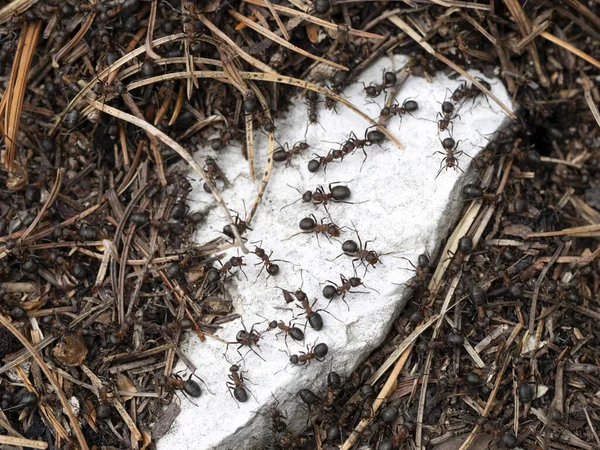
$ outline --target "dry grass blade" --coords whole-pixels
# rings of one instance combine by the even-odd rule
[[[103,81],[113,72],[141,54],[145,52],[145,46],[142,46],[128,53],[106,68],[90,80],[87,85],[80,90],[61,113],[56,122],[50,129],[48,133],[49,135],[53,135],[66,114],[78,104],[93,88],[97,81]],[[152,47],[157,47],[161,45],[180,40],[186,37],[186,35],[180,32],[179,34],[167,36],[156,40],[152,42]]]
[[[13,0],[3,7],[0,11],[0,25],[5,23],[15,16],[25,13],[29,8],[40,0]]]
[[[21,236],[19,238],[17,242],[18,245],[22,243],[29,235],[33,231],[40,221],[42,217],[55,200],[60,190],[63,175],[65,171],[65,168],[60,168],[57,173],[57,176],[52,190],[46,201],[40,211],[36,216],[34,220]],[[2,259],[8,255],[8,252],[2,252],[0,255],[0,259]]]
[[[117,118],[133,124],[152,134],[179,154],[202,179],[210,189],[217,202],[223,210],[235,236],[239,247],[246,253],[248,252],[244,245],[241,237],[237,228],[233,223],[233,219],[228,209],[216,188],[197,162],[196,162],[191,154],[171,138],[147,122],[132,115],[124,113],[117,109],[93,100],[88,101],[98,109]]]
[[[597,68],[600,68],[600,62],[596,59],[582,51],[578,49],[572,45],[560,39],[549,33],[544,31],[540,33],[540,36],[552,42],[569,51],[579,57],[592,64]]]
[[[229,14],[237,20],[261,34],[287,48],[302,55],[324,64],[329,65],[338,69],[346,71],[350,69],[344,66],[312,54],[292,44],[256,23],[247,18],[234,10],[230,10]]]
[[[156,60],[161,58],[152,48],[152,41],[154,29],[156,21],[157,6],[158,0],[152,0],[151,5],[151,9],[148,21],[148,26],[146,38],[145,42],[145,46],[146,54],[152,58]]]
[[[584,89],[584,97],[588,106],[594,117],[598,125],[600,126],[600,112],[597,106],[592,97],[591,92],[593,85],[592,83],[586,75],[582,73],[581,78],[581,82]]]
[[[239,72],[242,79],[249,80],[266,81],[286,84],[315,91],[323,95],[331,98],[343,104],[374,126],[378,128],[387,138],[400,148],[404,150],[404,147],[396,137],[389,132],[385,126],[381,125],[347,100],[328,89],[315,84],[291,77],[253,72]],[[184,78],[188,76],[187,72],[177,72],[146,79],[134,82],[127,86],[127,90],[133,90],[143,86],[161,81]],[[200,72],[193,72],[192,75],[198,78],[203,78],[226,79],[224,72],[216,71],[204,71]]]
[[[277,74],[277,72],[267,65],[253,57],[243,50],[231,39],[210,21],[202,15],[198,15],[198,19],[217,36],[229,45],[229,47],[235,51],[237,55],[254,67],[264,72],[272,74]]]
[[[0,104],[0,112],[5,118],[5,125],[3,129],[7,140],[4,160],[6,169],[11,173],[14,169],[14,163],[16,154],[17,136],[19,129],[21,113],[25,94],[29,71],[33,58],[42,26],[41,20],[34,22],[28,22],[23,26],[19,40],[16,54],[14,59],[8,86]]]
[[[388,18],[392,23],[401,29],[421,46],[429,53],[468,79],[483,92],[494,100],[505,112],[510,119],[516,119],[516,117],[512,111],[492,93],[475,78],[462,68],[444,56],[433,49],[427,42],[423,41],[416,31],[397,15]]]
[[[48,448],[48,444],[45,442],[17,437],[3,436],[0,435],[0,445],[8,445],[25,447],[29,448],[44,449]]]
[[[276,10],[273,6],[270,0],[264,0],[265,5],[266,5],[276,22],[282,33],[282,34],[288,42],[291,38],[288,32],[279,15]]]
[[[415,343],[410,343],[401,355],[384,386],[383,387],[371,407],[371,414],[369,418],[366,418],[360,421],[343,445],[341,450],[347,450],[351,449],[367,426],[371,421],[378,409],[389,395],[397,382],[397,379],[401,371],[409,357]]]
[[[332,30],[338,30],[338,25],[332,23],[297,10],[279,5],[272,5],[275,10],[279,11],[291,16],[300,18],[304,20]],[[373,39],[385,39],[385,36],[380,35],[350,28],[348,30],[349,34],[361,37]],[[268,7],[263,0],[243,0],[244,2],[259,6]]]
[[[86,33],[87,33],[96,17],[96,12],[90,13],[81,26],[79,30],[71,40],[66,44],[53,56],[52,61],[52,66],[55,68],[59,68],[59,61],[65,56],[73,51],[76,46],[83,38]]]
[[[82,450],[89,450],[88,446],[77,419],[72,410],[69,402],[54,376],[52,372],[43,359],[30,342],[16,329],[14,325],[7,320],[4,315],[0,314],[0,324],[6,327],[21,343],[27,350],[44,373],[51,384],[62,405],[63,409],[69,420]]]

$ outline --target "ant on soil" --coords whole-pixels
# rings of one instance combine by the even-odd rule
[[[426,277],[429,275],[431,269],[430,262],[430,258],[425,254],[420,254],[417,259],[417,264],[416,266],[408,259],[404,257],[399,258],[406,260],[413,268],[415,272],[415,276],[405,283],[409,288],[415,289],[418,287],[423,285]],[[410,270],[409,268],[404,270]]]
[[[301,231],[284,240],[288,240],[295,236],[300,234],[315,233],[318,241],[319,232],[325,235],[327,239],[331,242],[330,237],[333,238],[339,237],[341,233],[341,229],[336,224],[332,223],[324,223],[325,218],[321,218],[321,224],[317,223],[315,215],[311,215],[302,219],[299,224]]]
[[[361,278],[355,276],[353,277],[347,278],[342,274],[340,274],[341,285],[337,285],[334,281],[326,280],[329,284],[324,287],[322,293],[325,298],[330,300],[330,303],[337,296],[341,296],[342,301],[346,304],[349,311],[349,304],[344,300],[347,293],[362,293],[366,294],[369,292],[359,291],[351,291],[351,289],[361,286],[379,292],[372,288],[368,288],[362,281]]]
[[[330,0],[314,0],[310,5],[308,11],[307,9],[307,14],[309,14],[313,11],[320,15],[324,15],[328,13],[331,9],[331,5]]]
[[[240,356],[243,361],[244,357],[240,351],[241,348],[246,346],[249,347],[249,352],[251,351],[257,355],[261,359],[264,361],[266,360],[261,356],[254,350],[253,346],[259,347],[258,343],[262,336],[262,334],[256,331],[255,326],[260,324],[260,322],[253,324],[249,332],[242,321],[243,330],[238,331],[236,335],[236,341],[226,342],[226,349],[225,356],[230,344],[240,344],[237,348],[237,352]]]
[[[448,137],[441,141],[442,145],[445,150],[445,153],[440,151],[435,152],[434,154],[444,154],[445,156],[441,162],[440,169],[437,173],[436,178],[440,175],[441,171],[445,168],[457,168],[462,171],[458,164],[457,156],[464,154],[464,151],[456,151],[457,148],[460,141],[455,142],[453,138]]]
[[[465,80],[462,84],[451,93],[451,99],[457,104],[461,102],[464,104],[468,99],[472,99],[474,103],[476,98],[485,94],[474,84],[468,85]],[[478,77],[476,78],[486,89],[491,90],[491,85],[486,81]]]
[[[397,77],[395,73],[391,71],[385,71],[382,77],[382,84],[372,84],[372,83],[367,86],[363,83],[364,88],[365,92],[368,97],[373,98],[379,96],[382,91],[385,91],[385,88],[395,86],[397,82]]]
[[[287,143],[285,143],[277,150],[273,154],[273,160],[276,162],[285,162],[285,167],[289,167],[293,156],[299,154],[310,147],[308,143],[301,141],[297,143],[290,150]]]

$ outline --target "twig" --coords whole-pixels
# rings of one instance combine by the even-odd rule
[[[0,435],[0,444],[2,444],[32,448],[40,449],[44,449],[48,448],[48,444],[46,442],[16,437],[4,436]]]
[[[587,54],[568,43],[560,39],[549,33],[544,31],[545,32],[540,33],[540,36],[550,41],[571,52],[577,56],[592,64],[597,68],[600,68],[600,61]]]
[[[51,384],[63,407],[63,409],[69,420],[82,450],[89,450],[88,446],[77,419],[72,410],[68,400],[60,387],[53,374],[43,359],[30,342],[11,323],[0,313],[0,324],[6,327],[23,345],[34,359],[44,373]]]
[[[535,284],[530,309],[529,323],[528,330],[529,328],[529,333],[533,333],[536,319],[536,313],[537,301],[542,283],[546,275],[551,267],[556,261],[562,252],[565,245],[563,242],[557,248],[551,260],[546,264],[544,268],[541,272]]]
[[[152,58],[156,60],[162,58],[152,49],[152,41],[155,24],[156,20],[157,6],[158,0],[152,0],[150,14],[148,20],[148,24],[145,45],[146,54]]]
[[[283,35],[288,42],[291,38],[288,32],[279,15],[276,10],[271,3],[270,0],[263,0],[268,9],[275,20]]]

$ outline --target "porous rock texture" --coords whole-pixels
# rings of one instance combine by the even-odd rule
[[[336,113],[319,105],[319,124],[306,128],[308,110],[301,94],[288,113],[275,120],[277,142],[291,145],[304,140],[312,147],[294,158],[289,168],[276,164],[267,192],[248,233],[248,248],[253,251],[256,241],[280,263],[280,274],[268,278],[266,271],[259,274],[258,258],[252,254],[244,255],[248,280],[240,273],[231,281],[229,289],[235,308],[248,329],[255,323],[258,331],[266,331],[267,323],[262,319],[289,321],[295,316],[303,329],[305,320],[296,304],[285,304],[280,287],[293,291],[301,286],[311,300],[318,299],[314,309],[324,308],[328,302],[321,293],[327,279],[340,284],[340,275],[354,276],[352,258],[341,254],[341,241],[357,238],[352,228],[356,228],[363,242],[381,255],[381,263],[365,272],[363,267],[357,267],[357,274],[368,288],[358,288],[362,293],[348,293],[345,298],[350,308],[336,297],[323,315],[325,326],[319,333],[307,326],[305,343],[299,344],[273,331],[264,334],[256,350],[263,359],[243,348],[243,361],[232,344],[227,351],[224,342],[209,337],[204,344],[191,335],[183,345],[184,354],[198,367],[197,375],[203,379],[211,393],[203,386],[203,395],[192,403],[186,398],[181,399],[181,413],[166,436],[158,442],[159,450],[188,450],[252,448],[269,430],[262,412],[277,399],[283,409],[299,409],[295,394],[304,387],[319,393],[330,369],[347,376],[382,340],[407,301],[403,284],[414,275],[404,258],[416,263],[418,254],[434,252],[461,210],[459,189],[468,177],[459,170],[439,170],[444,156],[441,141],[449,132],[439,134],[437,121],[442,102],[465,80],[460,77],[452,80],[440,73],[431,82],[419,77],[409,77],[397,95],[398,104],[409,98],[418,102],[420,108],[411,115],[405,114],[402,121],[396,116],[388,122],[388,128],[406,148],[401,150],[388,141],[367,147],[367,160],[360,150],[314,174],[306,169],[314,152],[322,156],[348,138],[351,131],[362,139],[369,124],[339,103]],[[507,118],[496,103],[481,96],[474,101],[468,101],[460,108],[451,128],[453,138],[458,142],[460,168],[466,170],[474,156],[486,145],[488,137],[501,127]],[[242,217],[255,199],[260,181],[251,184],[247,164],[238,143],[216,154],[209,148],[199,149],[197,160],[213,155],[232,184],[221,192],[227,204]],[[198,231],[199,243],[218,236],[227,221],[199,182],[195,182],[191,198],[197,201],[194,208],[208,212],[207,220]],[[351,189],[351,203],[330,203],[326,208],[299,201],[302,192],[339,181]],[[300,220],[311,215],[344,228],[339,241],[298,233]],[[366,99],[362,83],[355,83],[344,90],[346,98],[372,117],[377,117],[385,101],[384,92],[374,100]],[[244,372],[251,395],[249,401],[240,404],[233,399],[225,385],[232,363],[237,363]],[[288,352],[295,355],[321,341],[330,347],[325,361],[297,367],[288,365]],[[381,83],[383,70],[400,69],[408,62],[405,56],[395,56],[393,61],[384,57],[359,77],[367,85]],[[262,175],[265,166],[267,138],[257,130],[256,155],[256,174]],[[233,341],[242,324],[237,320],[223,326],[218,335],[223,341]],[[495,95],[510,108],[511,102],[500,80],[487,79]],[[226,257],[239,255],[233,248]]]

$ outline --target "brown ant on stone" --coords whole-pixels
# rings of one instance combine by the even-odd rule
[[[381,110],[380,114],[380,118],[388,119],[394,115],[398,115],[401,122],[403,114],[410,114],[418,110],[418,103],[413,100],[405,100],[401,106],[397,102],[388,107],[387,105]]]
[[[341,296],[341,300],[345,302],[349,310],[349,304],[345,301],[345,297],[347,293],[357,293],[366,294],[369,292],[359,291],[350,291],[354,288],[356,288],[362,285],[363,287],[377,291],[371,288],[369,288],[362,282],[361,278],[355,276],[353,277],[347,278],[342,274],[340,274],[341,285],[337,285],[334,281],[326,280],[329,284],[324,287],[322,293],[325,298],[330,300],[330,304],[335,296]]]
[[[314,125],[318,123],[318,108],[317,110],[319,96],[318,92],[311,90],[307,90],[305,97],[305,102],[307,105],[308,122],[305,133],[306,134],[310,125]]]
[[[205,164],[203,169],[207,176],[210,180],[213,185],[216,186],[216,181],[218,180],[222,182],[227,188],[229,185],[229,183],[223,172],[217,164],[215,159],[209,156],[205,158]],[[210,193],[211,191],[208,185],[204,183],[203,187],[206,192]]]
[[[458,164],[457,156],[458,156],[464,153],[463,151],[456,151],[457,148],[460,141],[456,143],[453,138],[447,137],[441,142],[444,149],[445,153],[440,151],[434,152],[445,155],[440,165],[440,169],[437,173],[436,178],[440,175],[441,171],[445,168],[447,169],[452,168],[457,168],[462,171]]]
[[[291,365],[302,365],[309,364],[314,359],[322,363],[328,353],[329,347],[324,343],[320,343],[315,345],[311,348],[307,347],[307,352],[301,352],[297,355],[291,355],[289,359]]]
[[[301,231],[293,235],[286,239],[287,240],[299,234],[315,233],[318,241],[318,237],[319,233],[324,234],[327,239],[339,237],[341,233],[341,229],[336,224],[332,223],[324,223],[325,218],[321,218],[321,224],[317,223],[316,217],[313,215],[302,219],[299,224]]]
[[[270,258],[273,252],[267,255],[265,250],[260,247],[256,246],[253,253],[261,259],[261,262],[257,263],[256,265],[262,264],[263,266],[260,271],[258,277],[262,272],[262,270],[266,268],[267,273],[271,276],[276,276],[279,272],[279,265],[274,263],[277,261],[290,262],[283,260],[271,260]],[[259,241],[258,244],[262,246],[262,241]]]
[[[280,331],[277,335],[284,333],[284,341],[287,348],[287,336],[291,337],[294,341],[299,342],[304,341],[304,333],[301,329],[297,327],[292,325],[291,321],[286,325],[283,321],[279,321],[273,320],[274,321],[269,321],[266,319],[264,319],[268,321],[268,328],[265,332],[276,329],[279,329]]]
[[[265,361],[263,357],[259,355],[253,347],[259,347],[258,343],[262,336],[262,334],[256,331],[255,326],[260,324],[260,322],[252,325],[250,331],[247,330],[244,323],[242,321],[243,330],[238,331],[236,335],[236,340],[231,342],[227,342],[225,355],[230,344],[240,344],[237,348],[237,352],[243,360],[244,358],[239,350],[244,347],[249,347],[249,352],[251,351],[257,355],[261,359]]]
[[[242,266],[246,265],[243,261],[243,257],[235,256],[233,256],[221,267],[220,272],[223,276],[224,275],[228,273],[232,273],[232,269],[237,266],[247,279],[248,279],[247,275],[245,273],[242,268]]]
[[[305,142],[302,141],[297,143],[290,149],[287,143],[283,143],[285,144],[273,153],[273,160],[276,162],[285,162],[285,167],[289,167],[291,164],[292,157],[308,149],[311,146]]]
[[[240,370],[238,365],[235,364],[230,367],[230,373],[228,376],[231,381],[227,382],[226,383],[229,392],[232,397],[239,402],[246,402],[248,399],[248,395],[249,389],[245,385],[245,381],[243,374]]]
[[[290,186],[298,191],[302,197],[294,202],[281,208],[281,210],[301,200],[305,203],[311,202],[315,205],[323,204],[326,208],[327,202],[342,203],[352,203],[346,201],[351,195],[351,191],[347,186],[341,185],[333,186],[340,182],[333,182],[328,185],[329,192],[326,192],[322,186],[317,187],[314,192],[309,190],[303,193],[298,189]]]
[[[298,300],[301,304],[301,308],[304,309],[307,319],[307,323],[316,331],[322,330],[323,326],[323,319],[319,312],[323,311],[330,315],[335,319],[339,321],[336,317],[325,309],[320,309],[316,310],[312,309],[318,300],[316,298],[312,305],[309,302],[308,298],[304,292],[298,289],[294,294]]]
[[[355,262],[360,261],[365,267],[365,275],[369,265],[375,267],[376,264],[381,262],[379,255],[376,251],[367,249],[368,242],[374,242],[371,240],[365,241],[364,246],[356,228],[353,229],[358,239],[358,243],[355,241],[350,239],[345,241],[342,245],[342,254],[338,255],[334,260],[343,255],[351,256],[355,258],[351,261],[356,271]]]
[[[453,115],[454,111],[454,105],[448,101],[443,101],[441,108],[441,113],[437,113],[437,117],[441,117],[437,122],[439,132],[447,131],[452,124],[452,120],[460,116],[457,114]]]
[[[239,214],[236,213],[236,217],[234,218],[234,222],[233,224],[237,229],[240,235],[243,235],[248,230],[252,230],[245,221],[240,218]],[[232,224],[228,224],[223,227],[222,233],[228,237],[235,241],[235,235],[232,228]]]
[[[339,71],[335,73],[331,79],[331,91],[338,95],[341,93],[348,83],[347,73],[343,71]],[[334,111],[337,101],[330,97],[325,98],[325,108],[329,110],[334,109]]]

